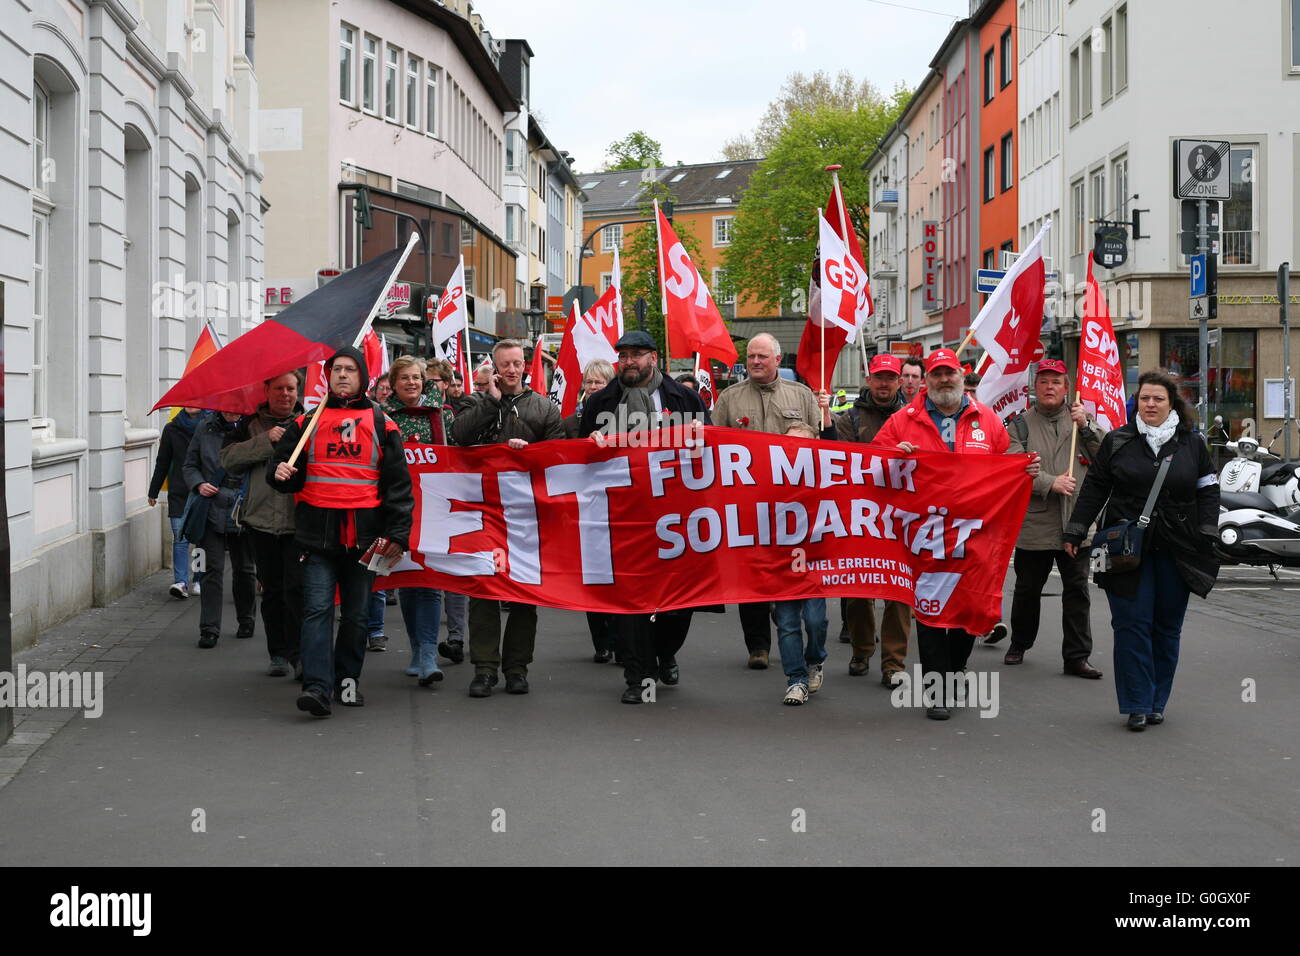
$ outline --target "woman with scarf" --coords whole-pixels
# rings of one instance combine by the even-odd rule
[[[443,405],[438,384],[431,378],[426,381],[424,362],[411,356],[402,356],[393,361],[388,374],[392,392],[383,409],[397,425],[406,444],[446,444],[451,418],[450,409]],[[401,588],[398,592],[398,601],[412,650],[412,658],[405,674],[418,677],[421,687],[442,680],[444,675],[437,662],[437,641],[440,623],[442,591],[431,588]]]
[[[1105,510],[1098,527],[1108,528],[1122,521],[1139,519],[1165,460],[1170,463],[1143,536],[1139,567],[1131,571],[1095,574],[1095,582],[1107,592],[1114,632],[1114,674],[1120,713],[1128,715],[1127,728],[1136,732],[1163,722],[1178,659],[1181,630],[1190,592],[1205,598],[1215,583],[1219,567],[1211,545],[1217,536],[1219,493],[1216,471],[1204,441],[1192,431],[1193,418],[1179,394],[1176,379],[1162,371],[1147,371],[1138,378],[1137,418],[1107,434],[1082,486],[1064,535],[1064,548],[1072,557],[1078,552],[1093,521]]]
[[[247,471],[232,474],[220,465],[220,449],[242,417],[238,412],[211,412],[199,422],[186,454],[183,472],[188,487],[209,500],[205,529],[199,545],[204,553],[204,585],[201,596],[199,648],[215,647],[220,635],[222,619],[225,557],[229,554],[232,566],[232,587],[238,621],[237,639],[252,638],[255,629],[256,591],[255,562],[249,537],[241,533],[234,508],[247,490]]]
[[[192,589],[190,583],[190,544],[180,537],[181,518],[190,489],[184,478],[183,467],[187,451],[202,413],[201,408],[185,407],[164,426],[154,470],[147,494],[149,507],[155,506],[165,480],[167,484],[168,519],[172,532],[173,583],[169,589],[170,595],[178,600],[200,593],[199,581],[202,575],[196,573]]]

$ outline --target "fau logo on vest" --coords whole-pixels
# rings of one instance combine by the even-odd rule
[[[326,443],[326,453],[328,457],[341,458],[361,458],[361,444],[355,441],[355,435],[358,419],[345,419],[335,426],[334,431],[339,434],[339,441]]]

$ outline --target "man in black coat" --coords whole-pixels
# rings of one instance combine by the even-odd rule
[[[638,330],[625,333],[615,345],[619,359],[616,379],[586,401],[578,435],[586,438],[599,431],[603,436],[662,427],[666,413],[676,413],[676,424],[694,420],[711,425],[710,417],[698,393],[658,370],[657,344],[648,333]],[[693,611],[689,609],[654,614],[617,615],[616,643],[623,663],[626,687],[621,701],[636,705],[649,697],[643,693],[644,682],[658,680],[671,686],[679,682],[679,670],[675,655],[685,641]]]

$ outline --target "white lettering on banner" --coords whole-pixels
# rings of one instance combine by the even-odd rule
[[[431,570],[461,577],[495,574],[495,563],[491,552],[450,553],[450,542],[452,537],[483,530],[483,513],[479,511],[451,511],[451,501],[482,503],[483,499],[482,474],[444,473],[421,473],[420,478],[422,501],[420,532],[420,548],[425,565]]]
[[[507,535],[509,578],[522,584],[541,585],[540,541],[531,472],[503,472],[498,475],[499,486]]]
[[[670,249],[667,256],[668,266],[673,274],[665,277],[665,289],[676,298],[687,299],[694,291],[695,297],[694,306],[702,308],[708,303],[708,291],[702,282],[697,280],[697,275],[682,244],[678,241]]]
[[[752,460],[751,452],[745,446],[737,445],[722,445],[718,447],[720,480],[723,486],[733,486],[738,483],[752,486],[756,483],[749,470]]]
[[[775,521],[777,529],[776,542],[777,546],[792,546],[803,543],[806,539],[808,531],[808,516],[806,508],[799,502],[775,502]],[[793,518],[793,526],[787,519]]]
[[[1100,323],[1089,319],[1085,323],[1084,330],[1085,340],[1088,347],[1100,351],[1105,359],[1114,367],[1119,367],[1119,357],[1117,345],[1113,337],[1105,332]]]
[[[616,457],[602,462],[555,465],[545,469],[547,493],[553,496],[574,494],[577,500],[579,517],[579,544],[584,584],[611,584],[614,580],[607,491],[612,488],[630,487],[632,483],[629,460],[625,457]]]
[[[932,616],[942,612],[961,577],[961,572],[923,572],[917,578],[915,590],[916,595],[915,606],[920,613]]]

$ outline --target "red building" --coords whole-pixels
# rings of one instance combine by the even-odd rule
[[[1018,116],[1017,77],[1017,4],[1012,0],[986,0],[971,19],[972,32],[978,39],[979,86],[978,165],[976,180],[979,188],[978,239],[979,268],[1002,269],[1001,251],[1015,251],[1019,220],[1018,201],[1018,153],[1017,130]]]

